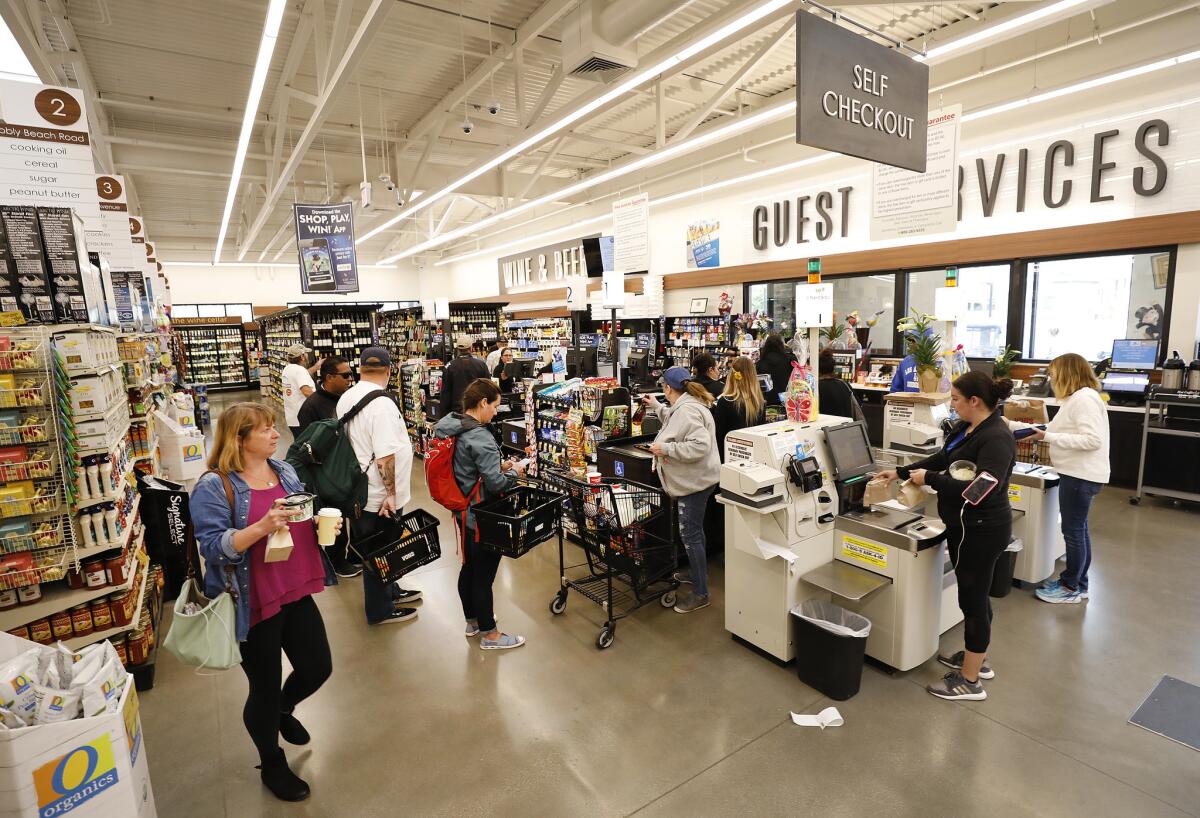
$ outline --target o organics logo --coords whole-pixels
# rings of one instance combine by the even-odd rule
[[[51,697],[49,708],[52,712],[60,712],[63,710],[63,706],[65,702],[65,698],[59,695],[55,695]]]
[[[21,675],[17,675],[10,681],[15,692],[19,694],[28,689],[30,684],[28,677]]]
[[[189,444],[183,448],[183,458],[185,462],[189,462],[202,459],[203,457],[203,449],[201,445],[197,444]]]
[[[118,778],[109,736],[105,733],[88,743],[82,745],[34,770],[33,777],[38,800],[39,816],[46,818],[68,814],[83,803],[100,794],[117,783]]]

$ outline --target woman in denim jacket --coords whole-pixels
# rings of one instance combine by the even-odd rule
[[[235,403],[220,416],[208,464],[211,471],[202,476],[192,494],[190,507],[199,548],[206,563],[205,588],[210,597],[228,589],[236,598],[236,631],[249,690],[242,718],[260,756],[262,781],[277,798],[293,802],[309,796],[309,785],[291,771],[278,740],[280,735],[291,744],[307,744],[310,736],[292,712],[296,705],[319,689],[331,673],[330,652],[323,621],[312,595],[336,581],[317,543],[313,522],[291,523],[279,502],[287,495],[305,490],[291,465],[271,458],[279,440],[273,412],[259,403]],[[267,538],[274,530],[289,528],[294,548],[286,561],[264,562]],[[286,681],[282,681],[281,654],[285,652],[293,669]]]

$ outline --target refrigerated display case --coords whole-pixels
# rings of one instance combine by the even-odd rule
[[[204,385],[213,391],[243,389],[248,389],[251,385],[247,362],[245,331],[240,323],[193,324],[176,321],[174,329],[180,344],[183,361],[183,380],[188,383]]]

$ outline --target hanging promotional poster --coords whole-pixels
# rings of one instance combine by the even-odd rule
[[[696,221],[687,226],[687,265],[688,269],[703,268],[715,268],[720,266],[719,243],[719,219]]]
[[[301,275],[302,292],[307,293],[350,293],[359,292],[354,244],[353,215],[353,203],[318,205],[295,204],[294,209]]]

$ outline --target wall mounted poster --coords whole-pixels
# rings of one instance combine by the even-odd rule
[[[720,266],[719,243],[719,219],[696,221],[687,226],[687,265],[688,269],[703,268],[715,268]]]
[[[876,163],[872,167],[872,197],[870,231],[872,241],[910,237],[955,231],[957,224],[958,180],[957,176],[959,143],[962,105],[952,105],[930,112],[927,127],[927,162],[925,173],[917,173],[897,167]],[[1003,171],[1003,164],[993,169],[992,197]]]
[[[307,293],[351,293],[359,291],[354,242],[353,215],[353,203],[318,205],[294,204],[294,210],[300,265],[302,292]]]

